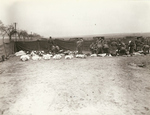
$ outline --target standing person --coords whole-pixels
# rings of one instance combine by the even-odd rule
[[[120,47],[119,55],[127,55],[127,53],[126,44],[123,42],[121,42]]]
[[[49,47],[48,45],[48,51],[52,50],[52,46],[54,45],[54,42],[51,36],[50,35],[48,42]]]
[[[51,36],[50,35],[49,40],[48,42],[53,45],[54,45],[54,42]]]
[[[132,40],[130,41],[129,42],[129,46],[128,44],[129,48],[129,53],[132,57],[134,51],[135,45],[134,41]]]
[[[141,49],[141,47],[142,43],[140,39],[142,37],[137,37],[136,41],[135,39],[136,51],[140,51]]]
[[[110,52],[112,56],[116,56],[117,54],[117,46],[118,46],[116,41],[112,41],[111,44],[111,51]]]
[[[92,54],[95,54],[96,52],[97,47],[96,49],[96,43],[93,42],[90,46],[90,50]]]
[[[121,45],[121,40],[119,38],[117,45],[117,51],[118,49],[117,53],[119,54],[120,53]]]
[[[103,49],[105,54],[106,52],[106,56],[109,56],[110,50],[109,52],[109,47],[107,41],[105,41],[103,45]]]
[[[78,54],[82,54],[83,46],[83,39],[81,37],[77,42],[77,48]]]
[[[103,47],[101,39],[100,38],[97,42],[97,54],[99,54],[103,53]]]
[[[102,46],[103,46],[105,42],[106,42],[104,37],[101,37],[101,41],[100,39]]]

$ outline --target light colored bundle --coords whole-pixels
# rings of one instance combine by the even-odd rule
[[[64,56],[66,54],[61,53],[58,55]]]
[[[72,55],[67,55],[66,54],[65,59],[73,59],[74,56]]]
[[[138,56],[145,55],[138,52],[134,52],[133,55]]]
[[[105,57],[106,55],[106,53],[102,53],[104,54],[98,54],[99,57]]]
[[[50,54],[45,54],[44,56],[43,54],[43,59],[47,60],[51,59],[52,55]]]
[[[37,60],[41,60],[41,57],[37,55],[33,55],[35,56],[32,56],[32,60],[37,61]]]
[[[20,56],[25,55],[27,54],[25,52],[21,50],[21,51],[15,53],[16,56]]]
[[[97,54],[92,54],[89,56],[93,57],[97,57]]]
[[[27,61],[31,58],[27,55],[23,55],[19,58],[23,61]]]
[[[53,56],[53,59],[58,60],[62,58],[62,56],[58,54],[57,54]]]
[[[76,58],[85,58],[88,57],[84,54],[78,54],[77,53]]]
[[[110,55],[109,53],[109,57],[112,57],[111,53]]]
[[[36,54],[36,51],[31,51],[30,55],[33,56],[37,55]]]
[[[43,51],[38,51],[38,55],[41,56],[42,56],[46,53]]]

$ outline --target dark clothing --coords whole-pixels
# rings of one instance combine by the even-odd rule
[[[123,42],[119,41],[119,43],[117,45],[117,49],[119,50],[116,52],[120,55],[126,55],[127,54],[126,49],[126,44]]]
[[[116,56],[117,54],[117,42],[111,42],[111,51],[110,52],[112,56]]]
[[[118,51],[119,55],[127,55],[126,44],[122,42],[121,42],[120,46],[120,50]]]
[[[134,51],[135,45],[135,44],[132,40],[129,44],[129,53],[132,57]]]
[[[97,54],[99,54],[103,53],[103,43],[102,45],[101,41],[97,41]]]
[[[52,50],[52,45],[53,47],[54,43],[53,39],[49,39],[48,42],[49,44],[48,51]]]
[[[77,46],[78,54],[82,54],[82,47],[78,47]]]
[[[119,54],[120,55],[127,55],[127,51],[125,47],[121,47]]]
[[[111,46],[113,47],[117,47],[117,45],[118,47],[117,42],[111,42]]]
[[[134,47],[130,47],[129,49],[129,53],[132,54],[133,54],[134,50]]]
[[[121,46],[121,44],[119,42],[117,46],[118,52],[120,52]]]
[[[49,39],[48,42],[49,43],[53,45],[54,45],[54,40],[53,39]]]
[[[143,53],[146,54],[144,55],[149,54],[149,49],[150,51],[149,45],[144,45],[143,48]]]
[[[140,51],[141,49],[142,42],[138,39],[135,41],[136,49],[136,51]]]
[[[107,54],[105,55],[109,55],[109,53],[110,53],[108,44],[104,43],[103,48],[103,52]]]
[[[93,42],[90,46],[90,50],[92,54],[95,54],[97,49],[95,42],[94,44]]]
[[[102,47],[98,47],[97,50],[97,54],[99,54],[103,53],[103,48]]]

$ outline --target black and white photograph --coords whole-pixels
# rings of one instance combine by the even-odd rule
[[[0,115],[150,115],[150,0],[0,0]]]

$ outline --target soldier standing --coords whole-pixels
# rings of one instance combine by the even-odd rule
[[[112,56],[116,56],[117,54],[117,46],[118,46],[116,41],[112,41],[111,44],[111,51],[110,52]]]
[[[134,41],[132,40],[130,41],[129,42],[129,53],[132,57],[134,51],[135,45]]]
[[[93,42],[90,46],[90,50],[92,54],[95,54],[97,49],[96,45],[97,47],[96,43]]]
[[[77,48],[78,54],[82,54],[83,46],[83,39],[81,37],[77,42]]]
[[[54,42],[51,36],[50,35],[48,42],[49,47],[48,45],[48,51],[52,50],[52,48],[54,44]]]
[[[142,42],[140,41],[140,37],[137,37],[136,41],[135,39],[136,51],[140,51],[141,49]]]

